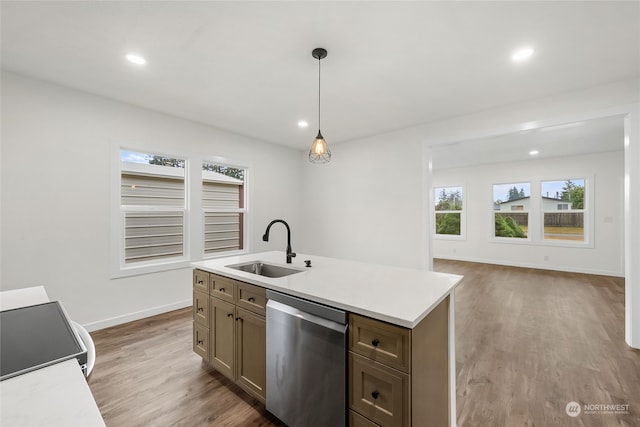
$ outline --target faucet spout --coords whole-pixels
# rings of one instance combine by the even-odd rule
[[[267,242],[269,238],[269,234],[271,226],[276,223],[282,223],[286,227],[287,233],[286,263],[291,263],[292,258],[296,256],[296,253],[292,252],[291,243],[291,233],[290,228],[286,221],[279,219],[275,219],[269,223],[263,236],[263,241]]]

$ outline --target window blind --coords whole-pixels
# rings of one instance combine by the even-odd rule
[[[209,254],[242,249],[243,235],[243,213],[239,211],[243,208],[242,204],[243,185],[236,183],[226,183],[210,181],[203,181],[202,192],[202,203],[204,214],[204,253]]]
[[[184,207],[185,191],[184,178],[175,178],[152,176],[129,174],[123,173],[121,180],[121,204],[132,206],[167,206]]]
[[[184,212],[125,212],[125,263],[137,262],[183,255]]]
[[[169,177],[146,175],[141,175],[123,172],[121,176],[121,203],[124,208],[124,260],[125,264],[182,256],[184,252],[184,220],[185,190],[184,179],[180,177]]]

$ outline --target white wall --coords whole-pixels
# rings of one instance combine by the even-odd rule
[[[613,152],[515,162],[459,168],[434,170],[432,181],[433,187],[464,186],[464,205],[466,216],[466,238],[462,240],[433,239],[433,257],[566,271],[618,276],[624,276],[623,228],[624,224],[623,198],[624,150]],[[556,180],[565,178],[593,178],[593,193],[590,197],[595,201],[593,246],[587,247],[561,247],[548,245],[496,242],[490,240],[492,228],[492,185],[507,182],[529,182],[533,180]]]
[[[305,228],[304,241],[310,252],[320,255],[391,265],[420,268],[426,266],[427,257],[425,228],[423,224],[423,164],[422,145],[416,141],[396,140],[381,136],[361,141],[332,146],[332,161],[324,165],[305,163],[305,218],[309,219]]]
[[[270,220],[281,216],[289,221],[294,231],[302,227],[297,195],[302,194],[300,157],[297,151],[228,133],[203,125],[10,73],[2,73],[2,167],[1,173],[2,239],[1,290],[7,290],[43,284],[51,299],[60,299],[72,318],[90,329],[94,329],[191,304],[191,269],[184,269],[111,280],[109,276],[110,176],[114,144],[158,152],[220,156],[249,165],[251,175],[249,229],[251,251],[284,250],[286,243],[285,233],[273,233],[270,243],[263,243],[260,236]]]

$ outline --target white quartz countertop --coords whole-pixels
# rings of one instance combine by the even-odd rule
[[[394,267],[301,254],[297,254],[290,264],[286,264],[286,252],[274,251],[222,258],[192,263],[193,267],[210,272],[313,301],[408,328],[413,328],[434,308],[448,296],[462,280],[463,276],[416,269]],[[253,261],[259,261],[301,270],[302,272],[279,278],[269,278],[227,267],[231,265],[245,263]],[[306,269],[304,260],[312,260],[312,267]]]
[[[0,382],[0,427],[33,427],[40,426],[63,427],[88,427],[105,425],[99,410],[77,360],[71,359],[4,380]],[[49,298],[43,286],[0,292],[0,310],[6,310],[49,302]]]
[[[21,375],[0,382],[1,398],[1,407],[0,424],[4,427],[48,426],[71,427],[76,426],[81,427],[104,426],[104,422],[84,376],[79,368],[77,360],[72,359]]]

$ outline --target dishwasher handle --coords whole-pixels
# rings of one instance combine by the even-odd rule
[[[267,299],[270,301],[275,301],[280,303],[297,309],[300,311],[307,313],[344,325],[348,324],[348,316],[345,311],[332,307],[283,293],[267,289],[266,292]]]
[[[274,300],[269,300],[267,304],[267,316],[269,316],[269,312],[272,310],[291,316],[298,318],[303,321],[313,323],[324,328],[330,329],[342,334],[346,334],[347,326],[346,324],[342,324],[325,318],[308,313],[296,308],[279,302]]]

